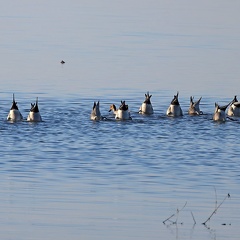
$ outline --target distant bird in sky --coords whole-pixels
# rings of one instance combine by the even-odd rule
[[[61,64],[65,64],[65,60],[64,62],[62,59]]]

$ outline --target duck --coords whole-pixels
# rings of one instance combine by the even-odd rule
[[[15,100],[15,97],[13,93],[13,100],[11,108],[7,117],[8,122],[9,121],[13,121],[14,122],[23,120],[23,117],[21,113],[18,108],[17,103]]]
[[[121,104],[118,110],[115,105],[116,104],[112,104],[110,107],[109,112],[113,111],[112,112],[114,113],[116,121],[117,120],[130,120],[132,119],[130,115],[130,113],[128,109],[128,105],[125,104],[125,101],[121,101]]]
[[[95,100],[93,106],[92,111],[90,117],[91,120],[102,120],[102,117],[100,111],[100,107],[99,100],[96,104]]]
[[[145,93],[145,99],[140,108],[139,111],[140,114],[145,114],[150,115],[154,113],[153,108],[151,102],[151,100],[150,100],[152,96],[151,94],[150,96],[148,91],[146,95]]]
[[[194,102],[194,97],[191,96],[190,99],[190,106],[188,110],[188,114],[191,115],[199,115],[204,113],[201,111],[200,112],[200,107],[199,107],[201,99],[202,99],[202,97],[198,98],[200,99]]]
[[[168,117],[169,116],[176,117],[183,116],[183,113],[178,100],[178,96],[179,92],[178,91],[176,96],[175,94],[173,99],[174,100],[172,100],[170,105],[169,108],[168,108],[166,113]]]
[[[224,106],[219,106],[216,102],[215,105],[215,110],[213,116],[213,120],[216,121],[225,122],[226,120],[226,114],[225,112],[230,103]]]
[[[31,102],[31,106],[30,111],[27,118],[27,121],[32,122],[41,122],[42,120],[41,115],[39,111],[38,104],[38,99],[37,97],[36,101],[37,102],[32,104]]]
[[[229,106],[227,114],[229,116],[233,116],[240,117],[240,103],[237,99],[237,97],[236,95],[230,104],[230,108]]]

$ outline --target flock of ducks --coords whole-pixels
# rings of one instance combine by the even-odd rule
[[[228,116],[240,117],[240,103],[237,99],[236,95],[231,102],[224,106],[220,106],[215,102],[215,110],[213,116],[213,120],[216,121],[225,122]],[[111,105],[109,112],[113,112],[116,120],[130,120],[132,119],[129,111],[128,106],[125,101],[121,101],[121,106],[117,109],[114,104]],[[172,117],[178,117],[183,116],[183,112],[180,105],[178,98],[178,91],[174,96],[166,112],[166,115]],[[141,106],[140,105],[139,114],[143,114],[150,115],[154,113],[153,108],[151,103],[151,99],[152,95],[149,95],[149,91],[145,95],[145,99]],[[190,105],[188,111],[188,115],[201,115],[204,113],[200,110],[200,106],[201,96],[196,102],[191,95],[190,100]],[[95,101],[94,103],[90,118],[92,120],[102,120],[107,118],[101,116],[100,110],[99,101],[96,103]],[[228,107],[228,111],[226,116],[226,110]]]
[[[224,106],[220,106],[215,102],[215,110],[213,116],[213,121],[220,121],[225,122],[227,117],[230,116],[240,117],[240,103],[237,99],[236,95],[231,102]],[[125,101],[121,101],[121,104],[118,109],[115,104],[110,105],[109,113],[112,111],[115,116],[115,120],[131,120],[132,118],[129,111],[128,106]],[[183,112],[180,105],[178,98],[178,92],[174,96],[166,112],[166,115],[172,117],[178,117],[183,116]],[[13,93],[13,102],[6,120],[14,122],[23,120],[23,117],[18,108],[17,104]],[[38,97],[35,103],[31,103],[31,107],[26,121],[33,122],[41,122],[42,118],[38,106]],[[141,105],[139,109],[139,114],[143,114],[150,115],[154,113],[151,101],[152,94],[150,96],[148,91],[145,95],[145,99]],[[190,100],[190,105],[188,111],[188,115],[200,115],[204,113],[200,110],[200,106],[201,96],[196,102],[191,95]],[[101,115],[99,100],[98,102],[94,102],[92,111],[89,119],[96,121],[97,120],[102,120],[107,119]],[[229,109],[226,116],[226,111],[227,107]]]
[[[9,113],[7,117],[7,120],[13,122],[22,121],[23,119],[23,117],[21,113],[18,108],[17,103],[15,100],[14,93],[13,95],[13,100],[12,105],[10,109]],[[38,104],[38,97],[36,100],[36,103],[31,103],[31,107],[27,118],[27,121],[32,122],[41,122],[42,120],[42,118],[39,111]]]

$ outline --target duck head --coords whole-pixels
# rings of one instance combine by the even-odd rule
[[[114,104],[110,105],[110,107],[109,112],[113,111],[114,113],[116,111],[116,107],[115,104]]]

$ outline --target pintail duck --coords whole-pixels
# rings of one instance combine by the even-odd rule
[[[220,121],[225,122],[226,120],[226,116],[225,112],[230,103],[224,106],[219,106],[216,102],[215,104],[215,109],[213,117],[214,122],[215,121]]]
[[[17,105],[17,101],[16,103],[14,95],[13,93],[13,99],[12,106],[7,117],[7,120],[10,121],[21,121],[23,119],[22,115],[19,110]]]
[[[178,93],[179,95],[178,91],[176,96],[175,94],[173,99],[174,100],[172,100],[170,105],[168,109],[167,110],[166,114],[169,116],[176,117],[183,116],[183,113],[178,100]]]
[[[93,120],[102,120],[102,117],[100,112],[100,108],[99,101],[96,103],[95,101],[94,103],[91,114],[90,119]]]
[[[199,107],[201,99],[203,98],[201,97],[200,96],[199,100],[194,102],[193,99],[195,98],[191,96],[190,99],[190,106],[188,110],[188,114],[191,115],[198,115],[203,114],[201,110],[200,112],[200,107]]]
[[[36,122],[41,122],[42,120],[39,110],[38,105],[38,99],[37,97],[36,101],[37,102],[32,104],[31,102],[31,108],[27,118],[27,121]]]
[[[110,107],[110,108],[109,112],[113,111],[113,112],[115,115],[115,119],[122,120],[130,120],[132,119],[130,115],[130,112],[128,110],[128,105],[125,104],[125,101],[121,101],[121,104],[118,110],[114,104],[113,103]]]
[[[235,116],[240,117],[240,103],[237,99],[237,97],[236,95],[230,104],[230,107],[228,109],[228,116]]]
[[[150,99],[153,96],[148,94],[150,93],[148,91],[146,95],[145,93],[145,99],[141,106],[139,110],[139,113],[144,114],[149,114],[149,115],[153,114],[153,109]]]

